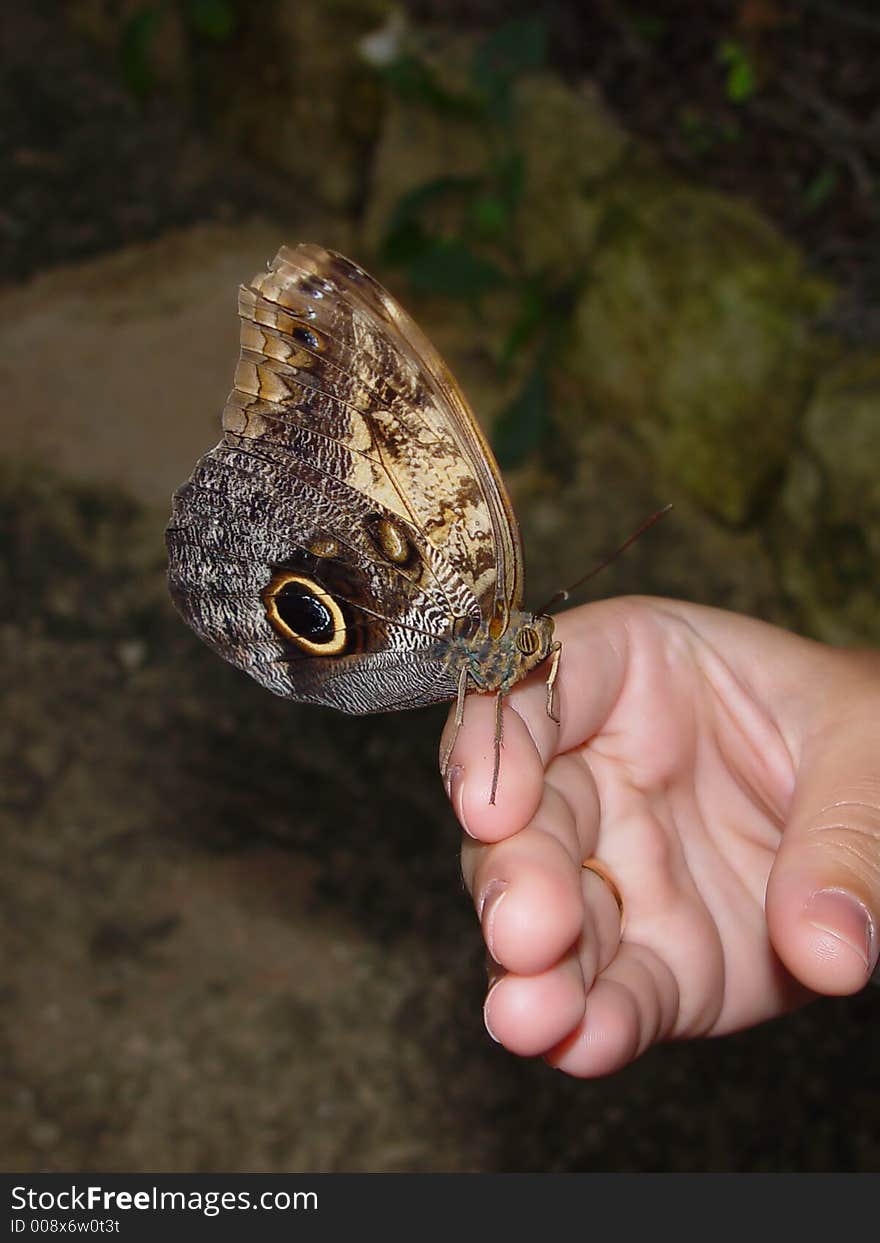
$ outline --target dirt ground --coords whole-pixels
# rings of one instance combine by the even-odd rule
[[[170,492],[213,439],[235,352],[234,286],[269,257],[282,236],[317,236],[307,214],[284,211],[267,193],[260,218],[233,187],[219,223],[191,187],[215,184],[222,163],[188,131],[179,140],[154,117],[131,123],[115,178],[152,144],[167,145],[133,198],[152,203],[153,218],[133,233],[120,208],[96,245],[75,231],[62,201],[45,192],[25,204],[23,181],[6,203],[7,217],[43,218],[53,240],[43,260],[23,242],[18,255],[31,280],[2,291],[3,464],[0,473],[0,737],[3,907],[0,1167],[9,1170],[306,1171],[876,1170],[880,1161],[880,1080],[875,1053],[878,994],[822,1001],[793,1016],[723,1040],[660,1048],[612,1079],[581,1084],[498,1049],[481,1027],[485,975],[478,929],[458,873],[458,833],[434,769],[443,710],[357,719],[277,701],[206,651],[176,618],[166,594],[161,536]],[[670,537],[612,569],[601,590],[656,589],[680,580],[680,551]],[[47,92],[91,71],[87,56],[38,32],[58,81]],[[784,603],[767,599],[769,572],[745,541],[739,556],[755,568],[742,590],[784,620]],[[694,574],[728,603],[709,543],[695,554]],[[112,88],[88,117],[121,144]],[[526,510],[526,536],[541,547],[540,506]],[[149,195],[158,168],[171,187],[165,201]],[[63,263],[97,251],[106,257],[70,268]],[[599,497],[587,495],[583,511],[598,512]],[[649,498],[636,495],[627,503],[642,513]]]

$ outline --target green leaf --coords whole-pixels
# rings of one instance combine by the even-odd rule
[[[185,12],[188,23],[195,32],[206,39],[216,42],[225,42],[230,38],[236,29],[238,18],[235,6],[235,0],[186,0]]]
[[[134,94],[140,97],[147,95],[154,85],[155,75],[152,63],[152,52],[154,40],[162,15],[162,5],[154,5],[135,11],[122,27],[120,41],[120,58],[123,76],[128,87]]]
[[[539,364],[529,375],[516,397],[503,409],[494,422],[492,436],[493,446],[501,468],[509,469],[518,465],[539,447],[546,435],[549,425],[545,373]]]
[[[734,103],[744,103],[755,94],[757,87],[756,75],[753,63],[745,47],[739,41],[729,40],[719,44],[717,55],[720,62],[727,66],[726,93],[729,100]]]
[[[400,197],[393,211],[388,228],[393,231],[408,223],[418,219],[426,209],[438,201],[455,196],[463,197],[476,191],[481,186],[481,179],[475,176],[447,175],[422,183]]]
[[[657,42],[666,34],[668,23],[663,17],[647,15],[633,15],[631,19],[633,28],[640,37],[649,42]]]
[[[380,247],[380,254],[382,262],[390,266],[407,266],[411,264],[434,245],[434,240],[418,220],[406,220],[387,231],[382,240]]]
[[[526,177],[525,159],[521,152],[509,151],[493,164],[492,174],[498,193],[511,213],[515,211],[521,199]]]
[[[543,68],[547,59],[547,28],[545,20],[540,15],[509,20],[490,34],[476,50],[472,66],[472,80],[475,87],[485,99],[488,113],[501,125],[509,124],[511,116],[512,91],[515,81],[526,74]]]
[[[428,294],[436,294],[472,300],[506,282],[506,274],[494,264],[475,253],[467,244],[457,238],[437,239],[408,265],[408,279],[414,290]]]
[[[473,201],[470,205],[468,212],[469,219],[479,236],[485,239],[492,240],[496,239],[504,233],[509,224],[509,213],[507,207],[503,201],[494,195],[483,195]]]
[[[819,210],[829,200],[836,190],[839,182],[838,170],[827,164],[812,180],[806,188],[803,195],[804,207],[808,213]]]
[[[450,92],[439,83],[432,69],[426,63],[411,55],[406,55],[397,58],[389,64],[382,66],[379,72],[388,87],[404,99],[425,104],[439,112],[460,116],[473,117],[481,112],[479,101],[466,95]]]
[[[547,305],[541,290],[531,283],[522,287],[516,319],[502,346],[500,353],[500,360],[503,365],[509,364],[519,351],[533,339],[538,331],[547,321]]]
[[[542,16],[530,16],[510,20],[499,27],[486,38],[476,50],[473,66],[474,84],[481,87],[487,77],[512,79],[523,74],[541,69],[546,64],[548,39],[546,22]]]

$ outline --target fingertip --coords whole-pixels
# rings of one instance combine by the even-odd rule
[[[876,919],[863,899],[845,886],[830,884],[821,879],[804,875],[771,879],[767,895],[767,922],[774,947],[787,968],[807,988],[824,995],[849,995],[863,988],[877,967],[879,944]]]
[[[544,834],[532,835],[537,849],[541,850],[540,859],[529,841],[531,831],[527,829],[512,844],[518,853],[512,858],[505,858],[506,846],[491,855],[491,870],[503,873],[507,880],[492,879],[486,889],[480,915],[484,938],[492,956],[510,972],[525,976],[536,975],[552,967],[575,945],[583,929],[584,917],[583,901],[575,878],[570,875],[571,863],[562,847]]]
[[[525,723],[509,705],[504,705],[504,726],[497,786],[493,803],[492,794],[495,759],[495,712],[494,697],[473,694],[469,699],[464,721],[450,757],[447,778],[447,792],[461,825],[470,836],[485,843],[499,841],[525,826],[538,810],[543,790],[544,766]]]
[[[640,1026],[639,1008],[629,989],[610,981],[600,981],[587,997],[584,1018],[578,1029],[548,1054],[545,1059],[552,1067],[577,1078],[597,1078],[615,1073],[636,1059],[640,1051]]]
[[[585,1001],[583,980],[576,960],[570,959],[544,974],[528,977],[506,975],[491,988],[484,1004],[484,1023],[491,1037],[511,1052],[524,1057],[532,1057],[544,1054],[580,1025],[583,1018]]]

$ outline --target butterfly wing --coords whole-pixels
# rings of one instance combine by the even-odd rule
[[[184,618],[216,650],[276,693],[357,712],[417,705],[453,697],[459,673],[450,661],[450,645],[520,603],[522,560],[515,518],[493,457],[453,378],[423,334],[387,292],[348,259],[314,246],[281,249],[268,271],[240,290],[241,356],[223,418],[224,439],[198,463],[191,479],[176,495],[167,536],[171,593]]]

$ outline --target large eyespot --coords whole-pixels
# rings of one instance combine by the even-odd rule
[[[347,626],[339,605],[327,591],[314,581],[289,571],[279,571],[261,594],[268,620],[278,636],[313,655],[337,655],[345,651],[347,640]]]
[[[523,655],[530,656],[535,654],[540,649],[540,637],[537,630],[533,627],[529,626],[524,626],[516,633],[516,647]]]

